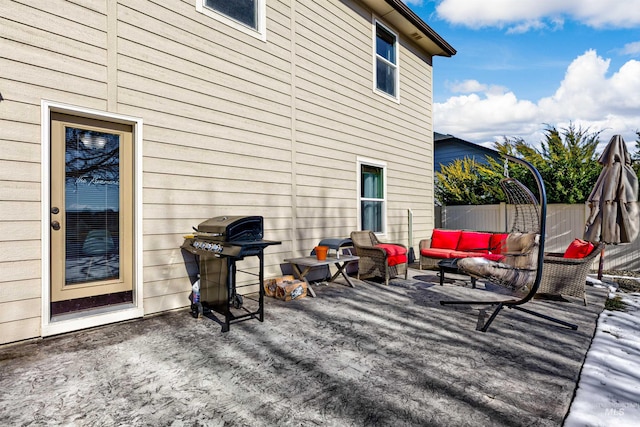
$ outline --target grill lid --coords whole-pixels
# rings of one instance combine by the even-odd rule
[[[198,233],[204,233],[210,237],[216,237],[223,241],[257,241],[263,238],[263,216],[220,216],[211,218],[203,222],[198,225]]]

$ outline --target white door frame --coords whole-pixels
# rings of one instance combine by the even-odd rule
[[[42,209],[41,213],[42,259],[42,312],[41,335],[48,336],[102,325],[144,316],[143,300],[142,231],[142,140],[143,120],[140,118],[79,107],[46,100],[41,100],[41,191]],[[125,123],[133,127],[134,158],[134,214],[133,223],[134,229],[133,250],[134,264],[133,303],[115,307],[100,308],[83,313],[64,315],[52,321],[50,311],[50,283],[51,279],[50,268],[50,211],[51,207],[50,190],[50,112],[56,112],[114,122]]]

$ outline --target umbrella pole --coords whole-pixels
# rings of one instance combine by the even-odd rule
[[[603,270],[604,264],[605,250],[606,246],[601,249],[601,250],[599,262],[597,278],[598,280],[602,280]]]

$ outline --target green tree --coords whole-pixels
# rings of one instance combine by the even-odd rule
[[[490,204],[496,203],[500,200],[491,189],[492,186],[497,186],[498,182],[501,177],[490,168],[470,158],[465,157],[464,159],[457,159],[452,163],[447,165],[443,165],[440,172],[436,172],[436,184],[435,189],[436,197],[442,204],[449,205],[464,205],[469,204],[473,205]]]
[[[633,152],[631,156],[632,162],[632,166],[640,182],[640,130],[636,130],[636,139],[635,143],[636,143],[634,154]]]
[[[584,203],[589,195],[600,173],[602,167],[597,162],[596,148],[600,141],[600,132],[591,132],[571,124],[566,129],[559,129],[548,124],[544,130],[545,138],[538,149],[521,138],[504,137],[502,141],[494,144],[495,149],[502,154],[506,154],[529,161],[539,172],[545,185],[548,203]],[[458,162],[444,168],[436,177],[436,197],[445,204],[490,204],[505,199],[497,183],[504,175],[504,164],[488,157],[489,166],[480,165],[467,159],[468,163]],[[525,166],[512,162],[507,162],[508,175],[521,181],[537,195],[537,187],[534,177]]]
[[[528,161],[538,170],[544,183],[549,203],[584,203],[589,195],[600,173],[602,167],[597,162],[598,155],[595,149],[600,141],[600,132],[590,132],[586,129],[570,124],[567,128],[559,130],[555,127],[549,125],[544,129],[545,139],[540,144],[540,149],[535,148],[521,139],[504,139],[503,143],[496,143],[495,147],[499,152],[513,155]],[[520,180],[531,189],[536,188],[533,178],[529,173],[524,173],[523,167],[516,167],[510,175]]]

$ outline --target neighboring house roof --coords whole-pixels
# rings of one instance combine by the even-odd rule
[[[405,35],[409,37],[427,52],[432,55],[450,57],[456,54],[456,50],[419,17],[401,0],[362,0],[366,5]]]
[[[446,135],[434,132],[434,168],[435,172],[440,172],[442,165],[447,165],[451,163],[456,159],[471,158],[479,163],[488,164],[486,156],[489,156],[497,160],[501,161],[500,152],[471,142],[460,139],[451,135]]]

